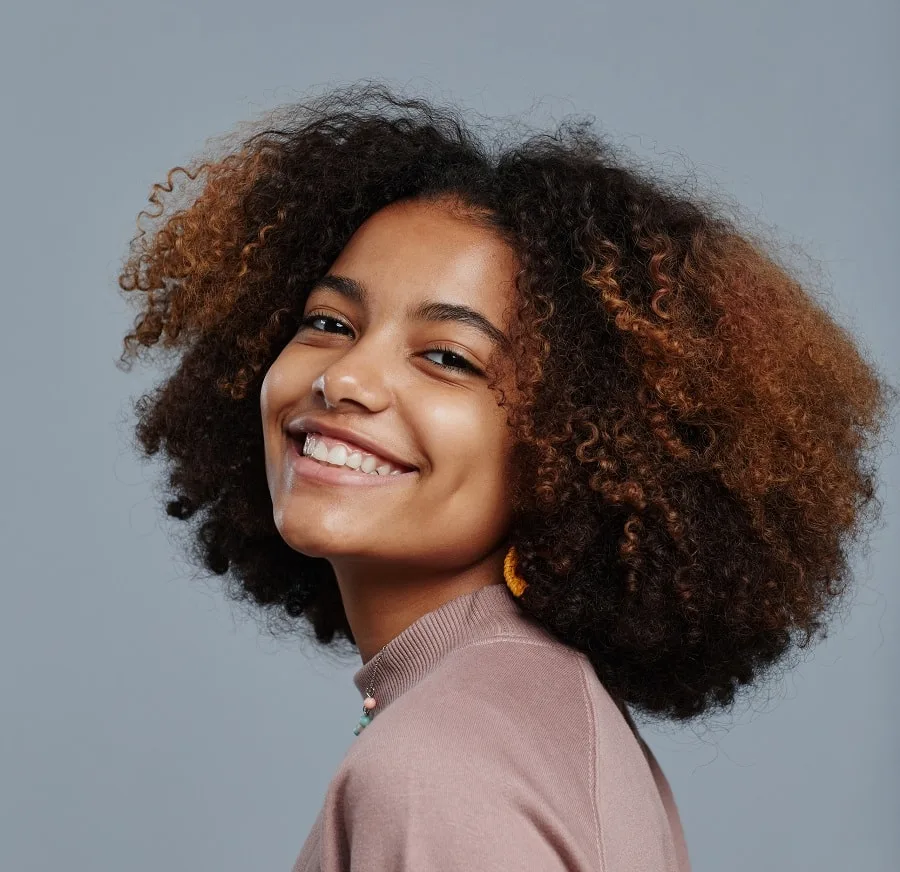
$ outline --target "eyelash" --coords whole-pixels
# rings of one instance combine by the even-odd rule
[[[427,349],[426,353],[440,352],[451,355],[464,362],[460,365],[451,365],[438,363],[434,361],[429,361],[440,368],[460,372],[469,372],[480,375],[481,371],[472,364],[462,355],[450,348],[439,345]],[[323,313],[312,312],[301,320],[301,327],[308,326],[314,321],[321,319],[332,321],[341,324],[345,324],[341,320],[330,315]],[[327,332],[329,331],[320,330],[315,332]]]

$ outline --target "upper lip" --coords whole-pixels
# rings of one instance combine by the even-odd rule
[[[291,420],[286,427],[286,431],[292,438],[299,439],[303,433],[318,433],[350,443],[370,453],[378,456],[399,467],[413,470],[418,468],[404,460],[376,441],[358,432],[312,416],[302,415]]]

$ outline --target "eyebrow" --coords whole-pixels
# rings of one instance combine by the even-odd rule
[[[471,327],[481,332],[495,345],[503,347],[507,344],[508,340],[505,334],[480,312],[466,305],[432,300],[424,300],[408,308],[406,317],[416,321],[443,322],[457,322]],[[308,294],[317,289],[330,289],[340,294],[349,300],[363,306],[367,305],[370,296],[367,287],[359,280],[337,274],[326,274],[315,281]]]

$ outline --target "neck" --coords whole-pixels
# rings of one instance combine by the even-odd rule
[[[422,573],[420,569],[412,574],[400,567],[341,560],[332,562],[346,615],[364,665],[390,641],[423,615],[460,596],[491,584],[503,583],[503,560],[506,548],[493,551],[483,560],[461,571]]]

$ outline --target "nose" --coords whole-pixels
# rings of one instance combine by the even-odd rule
[[[313,394],[321,397],[327,409],[338,408],[348,403],[363,407],[370,411],[377,411],[389,404],[391,393],[389,386],[390,353],[387,342],[378,347],[378,342],[361,339],[333,360],[312,383]],[[369,340],[376,338],[370,335]]]

